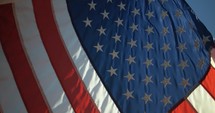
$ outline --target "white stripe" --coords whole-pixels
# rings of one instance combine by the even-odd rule
[[[195,108],[198,113],[215,113],[215,102],[214,100],[208,93],[204,88],[202,85],[200,85],[187,97],[189,98],[187,98],[194,108]]]
[[[211,64],[215,69],[215,63],[213,58],[211,56]]]
[[[1,46],[0,44],[0,104],[1,108],[3,111],[3,113],[27,113],[27,111],[21,97],[17,87],[14,79],[13,76],[12,72],[7,61]]]
[[[55,16],[59,30],[63,40],[74,63],[86,87],[95,103],[100,111],[100,112],[105,113],[116,113],[120,111],[118,109],[109,95],[93,67],[92,66],[86,54],[81,46],[81,45],[75,32],[68,13],[66,2],[65,0],[53,0],[53,5]]]
[[[28,57],[31,63],[39,83],[48,102],[49,106],[50,106],[53,113],[72,113],[74,112],[65,94],[51,64],[47,54],[41,40],[40,36],[39,31],[35,22],[35,20],[32,3],[30,0],[24,0],[21,2],[16,2],[15,5],[15,10],[16,20],[19,27],[19,31],[23,42],[23,46],[24,46]]]

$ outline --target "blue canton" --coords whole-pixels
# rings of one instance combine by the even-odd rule
[[[204,26],[198,19],[184,0],[67,0],[69,13],[79,39],[91,62],[103,83],[119,109],[123,113],[165,113],[172,109],[179,101],[188,95],[203,78],[207,71],[210,64],[209,56],[208,52],[213,43],[211,35]]]

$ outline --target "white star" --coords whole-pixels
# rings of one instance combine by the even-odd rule
[[[171,84],[170,80],[170,76],[169,78],[164,77],[164,78],[161,82],[164,86],[165,87],[169,84],[170,85]]]
[[[180,34],[178,35],[180,35],[185,32],[184,27],[182,26],[180,26],[178,27],[176,32]]]
[[[139,9],[134,8],[133,11],[130,11],[135,15],[133,16],[140,15],[139,11],[141,10]]]
[[[197,50],[199,47],[199,40],[197,39],[195,40],[194,41],[194,46]]]
[[[110,76],[117,75],[116,71],[118,70],[116,69],[115,69],[111,66],[112,67],[108,70],[107,70],[110,74]]]
[[[112,56],[112,59],[117,58],[119,58],[118,53],[120,52],[116,52],[114,49],[112,53],[108,53]]]
[[[144,30],[148,33],[149,36],[151,33],[154,33],[153,28],[153,27],[148,26],[148,28]]]
[[[148,52],[150,49],[155,49],[153,47],[153,43],[151,43],[147,42],[147,44],[143,47],[147,49]]]
[[[176,10],[175,16],[178,17],[182,16],[182,12],[178,9],[179,10]]]
[[[148,0],[148,4],[152,4],[150,3],[154,1],[155,0]]]
[[[162,33],[165,37],[167,34],[168,33],[169,33],[168,27],[163,27],[162,29]]]
[[[146,93],[145,93],[143,98],[142,96],[142,100],[146,101],[145,102],[146,105],[149,101],[153,101],[151,99],[152,94],[148,94]]]
[[[207,36],[203,35],[203,43],[206,44],[208,42],[210,42],[210,38],[209,40],[210,36]]]
[[[125,4],[123,4],[122,2],[117,6],[120,8],[120,12],[122,10],[127,10],[125,8]]]
[[[131,46],[132,49],[135,45],[136,48],[138,46],[136,44],[137,40],[130,39],[132,40],[131,41],[127,43]]]
[[[138,25],[136,25],[133,23],[130,27],[130,29],[133,31],[131,32],[138,31]]]
[[[109,13],[108,11],[107,13],[105,9],[103,13],[100,14],[103,15],[103,19],[107,18],[108,19],[109,19],[109,15],[108,17]]]
[[[126,93],[122,94],[127,97],[125,98],[128,100],[130,98],[134,98],[132,94],[133,94],[134,91],[130,91],[127,89]]]
[[[170,63],[170,59],[169,61],[163,60],[165,61],[161,64],[162,68],[163,66],[165,70],[169,67],[171,67]]]
[[[202,69],[205,63],[204,59],[200,59],[198,62],[198,66],[201,70]]]
[[[92,20],[89,20],[87,16],[86,20],[82,21],[85,23],[85,27],[89,26],[90,28],[91,26],[91,24]]]
[[[130,55],[129,54],[129,58],[125,59],[130,63],[128,64],[137,63],[135,61],[135,57],[133,57]]]
[[[183,78],[181,83],[179,84],[182,85],[185,89],[185,87],[190,86],[192,85],[189,83],[189,79],[185,79]]]
[[[145,64],[147,68],[151,65],[151,66],[155,65],[152,63],[152,59],[148,60],[150,59],[145,59],[147,60],[143,63]]]
[[[149,84],[147,83],[153,83],[152,79],[151,81],[152,77],[153,76],[148,76],[146,75],[145,79],[141,80],[146,83],[144,84],[147,85]]]
[[[117,43],[117,41],[121,42],[120,38],[121,36],[122,35],[118,35],[116,32],[115,36],[111,37],[114,39],[115,39],[115,43]]]
[[[161,0],[162,4],[165,4],[163,3],[168,2],[168,0]]]
[[[123,20],[119,18],[114,22],[116,22],[118,27],[121,25],[122,26],[123,26],[123,22],[122,24]]]
[[[103,45],[100,45],[98,42],[96,46],[93,47],[96,48],[96,52],[103,51],[102,49]]]
[[[152,19],[150,18],[154,17],[154,13],[155,12],[151,11],[148,10],[147,14],[144,15],[148,16],[148,19]]]
[[[105,29],[101,26],[99,29],[96,30],[99,31],[99,36],[104,35],[106,35],[105,31],[107,30]]]
[[[186,46],[186,43],[179,43],[179,46],[176,48],[178,48],[180,52],[183,52],[186,48],[187,50]]]
[[[171,44],[168,44],[164,43],[163,47],[160,49],[163,50],[164,52],[168,52],[166,51],[170,50],[172,49],[168,46]]]
[[[164,18],[168,16],[167,11],[163,11],[163,9],[161,15],[162,19],[166,19]]]
[[[130,80],[135,80],[133,76],[134,76],[134,72],[132,75],[129,71],[128,74],[125,76],[124,77],[128,79],[128,83]]]
[[[177,66],[181,67],[182,71],[185,67],[189,67],[190,66],[186,63],[189,62],[187,60],[185,61],[181,60],[180,64]]]
[[[89,7],[90,5],[90,10],[93,10],[91,9],[96,10],[95,8],[96,4],[96,2],[95,4],[92,0],[91,3],[88,3]]]
[[[171,100],[170,102],[171,96],[168,97],[164,96],[164,97],[161,101],[164,105],[165,106],[168,104],[172,104]]]

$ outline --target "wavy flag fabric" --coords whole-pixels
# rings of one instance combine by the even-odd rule
[[[165,113],[169,112],[174,113],[215,113],[215,78],[215,70],[211,64],[210,51],[213,46],[213,40],[211,35],[195,15],[191,9],[184,0],[30,0],[4,1],[0,5],[0,113],[110,113]]]

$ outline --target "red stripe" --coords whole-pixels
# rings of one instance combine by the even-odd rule
[[[40,33],[43,42],[51,62],[64,90],[69,100],[72,105],[74,110],[78,113],[89,112],[95,113],[99,112],[95,104],[91,99],[91,97],[85,87],[81,79],[76,71],[76,69],[73,65],[64,46],[64,44],[61,39],[61,37],[59,33],[53,16],[51,3],[50,0],[33,0],[33,3],[36,20]]]
[[[187,100],[185,100],[179,104],[171,113],[198,113],[196,111],[192,106]]]
[[[37,82],[32,71],[22,46],[16,26],[15,21],[13,14],[12,4],[9,4],[5,5],[1,5],[0,8],[0,23],[1,21],[0,28],[0,41],[2,45],[2,47],[8,61],[14,77],[24,103],[28,112],[31,113],[47,113],[49,112],[48,107],[46,104],[38,86]]]
[[[206,78],[201,82],[203,83],[201,83],[203,87],[207,90],[210,95],[215,99],[215,87],[214,89],[215,85],[215,69],[212,67],[210,67],[209,73],[208,71]]]

